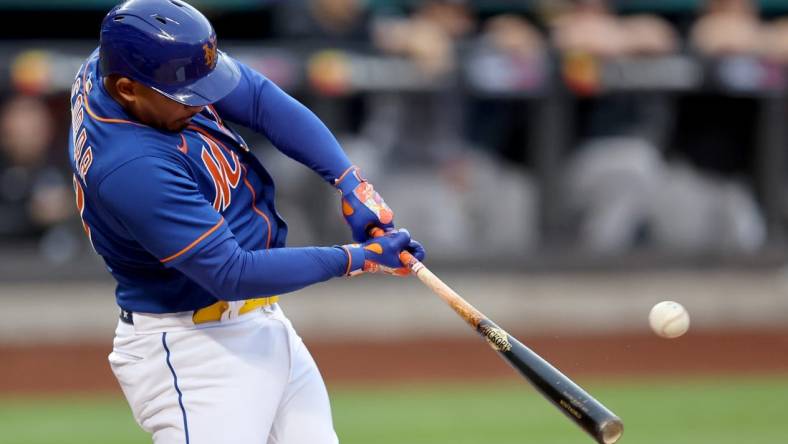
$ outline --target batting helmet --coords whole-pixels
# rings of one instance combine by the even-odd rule
[[[99,76],[117,74],[137,81],[180,103],[191,106],[207,105],[221,99],[235,88],[240,78],[240,72],[234,61],[217,49],[216,35],[210,22],[197,9],[180,0],[130,0],[114,7],[102,21],[99,56]]]

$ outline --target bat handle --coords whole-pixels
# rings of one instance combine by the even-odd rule
[[[407,251],[402,251],[399,256],[401,262],[413,272],[417,272],[418,266],[422,263],[409,252]],[[369,233],[371,236],[376,238],[385,235],[385,231],[379,227],[374,227],[369,230]]]

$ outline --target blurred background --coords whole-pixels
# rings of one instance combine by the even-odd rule
[[[396,220],[428,247],[428,265],[474,305],[583,385],[625,420],[624,443],[776,443],[788,440],[788,428],[780,412],[788,398],[788,0],[192,0],[214,23],[222,49],[263,73],[318,114],[396,212]],[[68,93],[78,67],[97,44],[101,18],[116,2],[112,0],[0,0],[0,421],[3,443],[148,443],[136,426],[106,362],[117,317],[112,282],[82,233],[67,165]],[[338,432],[343,443],[578,443],[591,442],[521,380],[441,302],[414,279],[398,280],[374,276],[326,283],[285,297],[281,303],[313,352],[330,388]],[[278,208],[290,225],[290,245],[330,245],[350,241],[335,191],[304,167],[280,155],[264,137],[241,131],[277,181]],[[693,317],[690,333],[676,340],[659,339],[648,330],[647,311],[661,299],[682,302]]]

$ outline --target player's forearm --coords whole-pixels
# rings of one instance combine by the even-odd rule
[[[364,261],[363,252],[355,251],[351,253],[350,264],[346,249],[338,247],[321,247],[281,248],[253,251],[245,251],[231,238],[205,250],[179,265],[178,268],[217,297],[224,300],[237,300],[283,294],[297,290],[310,285],[347,274],[351,270],[360,269]]]
[[[331,183],[349,168],[352,164],[334,136],[321,120],[310,110],[300,103],[280,90],[270,82],[263,87],[262,103],[274,103],[278,105],[265,113],[266,133],[274,145],[281,151],[288,156],[311,168],[327,181]]]
[[[317,173],[326,181],[331,183],[352,164],[334,136],[322,121],[311,111],[300,103],[280,90],[273,83],[269,82],[262,87],[262,93],[260,99],[263,103],[275,105],[265,108],[260,115],[265,133],[277,149],[290,157],[307,166]]]

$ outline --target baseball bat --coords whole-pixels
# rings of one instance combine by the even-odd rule
[[[430,289],[448,304],[453,310],[482,336],[499,355],[518,371],[547,399],[600,444],[615,444],[623,434],[623,423],[620,418],[544,359],[498,326],[464,299],[408,252],[404,251],[399,255],[403,263]],[[370,232],[376,237],[384,234],[383,230],[375,228]]]

